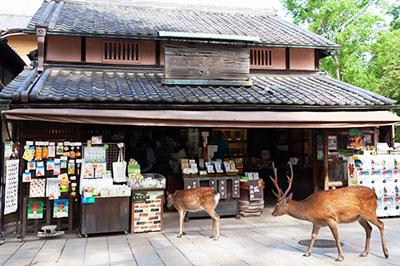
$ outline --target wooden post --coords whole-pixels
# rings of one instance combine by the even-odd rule
[[[328,184],[329,180],[328,167],[329,167],[328,160],[328,133],[327,129],[324,129],[323,132],[323,174],[324,186],[324,190],[328,190],[329,189]]]
[[[317,151],[318,153],[317,146],[317,138],[316,129],[312,129],[311,132],[311,144],[312,154],[311,152],[312,160],[312,182],[313,192],[315,192],[319,189],[318,182],[318,168]]]

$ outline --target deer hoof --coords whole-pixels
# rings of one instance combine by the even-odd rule
[[[311,255],[311,253],[306,253],[302,255],[305,257],[310,257]]]
[[[368,256],[368,252],[364,252],[359,255],[361,257],[367,257]]]
[[[335,259],[337,260],[334,261],[339,262],[340,262],[344,261],[344,257],[342,256],[339,257]]]
[[[186,235],[186,232],[182,232],[182,235]]]
[[[389,254],[385,254],[385,258],[388,259],[389,258]]]
[[[214,239],[212,240],[216,241],[220,238],[217,236],[216,236],[212,238]]]
[[[180,234],[176,237],[178,238],[182,238],[182,235],[184,234]]]

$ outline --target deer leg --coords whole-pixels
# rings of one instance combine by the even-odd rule
[[[373,215],[373,217],[365,217],[366,220],[377,226],[380,231],[382,246],[383,251],[385,258],[389,258],[389,254],[388,251],[384,237],[384,223],[377,218],[376,215]]]
[[[218,240],[219,236],[219,218],[220,218],[218,214],[216,213],[214,209],[210,210],[206,210],[206,211],[210,216],[212,219],[212,235],[209,237],[215,239],[213,240]]]
[[[183,234],[184,236],[183,227],[184,220],[186,213],[187,212],[181,209],[178,210],[179,216],[179,220],[180,226],[179,235],[176,237],[181,238]]]
[[[364,218],[360,217],[358,220],[358,221],[363,228],[364,228],[366,232],[366,236],[365,249],[360,255],[361,257],[365,257],[368,256],[370,248],[370,243],[372,227],[370,225]]]
[[[214,236],[213,240],[218,240],[220,235],[219,228],[219,222],[220,218],[218,214],[217,214],[214,209],[213,211],[213,215],[214,225],[215,232],[213,232]]]
[[[320,229],[320,226],[315,224],[313,224],[312,234],[311,237],[311,241],[307,251],[303,256],[309,257],[311,254],[312,249],[318,234]]]
[[[340,243],[340,239],[338,230],[336,221],[332,220],[330,220],[329,222],[328,220],[328,225],[336,241],[336,243],[338,251],[338,256],[336,259],[336,261],[343,261],[344,259],[342,248]]]

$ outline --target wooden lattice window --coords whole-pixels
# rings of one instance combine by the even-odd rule
[[[267,68],[272,67],[272,50],[267,48],[252,48],[254,49],[250,49],[250,64],[251,68]]]
[[[139,42],[125,41],[103,41],[103,54],[102,61],[106,63],[127,64],[136,64],[140,63],[141,59],[141,47]]]

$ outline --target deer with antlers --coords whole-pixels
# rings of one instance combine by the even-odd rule
[[[369,255],[371,234],[372,228],[369,223],[375,224],[380,231],[383,253],[386,259],[389,255],[384,237],[384,223],[376,217],[377,199],[375,192],[371,189],[363,186],[354,186],[331,190],[315,192],[307,198],[301,201],[292,200],[292,193],[289,194],[294,177],[292,166],[290,164],[290,176],[287,176],[288,183],[288,187],[284,193],[279,186],[278,181],[277,170],[273,164],[273,170],[274,178],[270,177],[277,191],[272,190],[277,199],[277,203],[272,213],[273,216],[280,216],[286,214],[298,219],[310,221],[313,225],[310,245],[304,256],[310,256],[311,252],[319,231],[321,227],[329,227],[336,241],[338,252],[338,256],[335,261],[340,261],[344,260],[343,252],[341,247],[337,223],[350,223],[358,221],[365,230],[366,234],[365,250],[359,255],[363,257]]]
[[[215,192],[214,188],[208,187],[197,187],[199,188],[194,188],[175,191],[175,193],[171,194],[167,193],[167,204],[168,208],[174,206],[177,210],[179,215],[180,229],[178,237],[179,238],[186,233],[183,232],[183,224],[185,216],[187,212],[196,212],[202,210],[209,214],[212,219],[212,235],[209,237],[215,239],[213,240],[218,240],[219,236],[219,221],[220,217],[215,210],[219,202],[220,198],[220,194]]]

